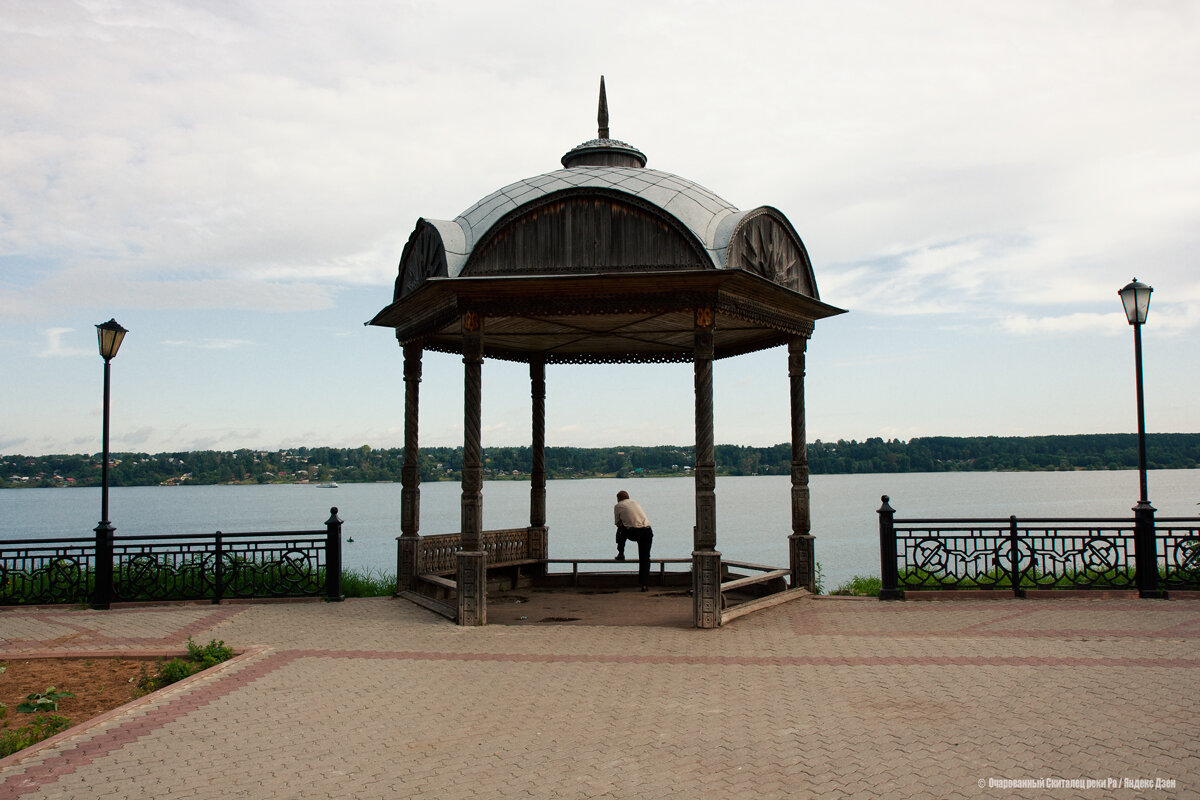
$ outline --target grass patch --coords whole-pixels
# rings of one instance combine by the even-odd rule
[[[397,584],[396,575],[382,571],[377,574],[369,569],[360,571],[352,569],[345,569],[342,574],[342,592],[344,596],[349,598],[372,597],[390,597],[396,593]]]
[[[855,575],[847,582],[842,584],[830,593],[832,595],[841,596],[878,597],[881,590],[881,578],[874,576],[861,576]]]
[[[6,707],[0,704],[0,758],[5,757],[25,748],[49,738],[67,729],[70,725],[69,719],[55,714],[47,714],[35,713],[26,724],[10,728]]]
[[[144,668],[137,682],[137,686],[140,694],[148,694],[229,659],[234,655],[233,650],[225,645],[223,641],[211,640],[208,645],[199,646],[189,637],[187,644],[188,653],[186,657],[167,660],[160,660],[153,674],[149,673]]]
[[[1114,568],[1106,571],[1080,571],[1070,570],[1062,574],[1026,572],[1020,576],[1019,589],[1129,589],[1137,587],[1134,566]],[[1012,576],[1008,571],[995,569],[976,576],[957,576],[949,573],[928,571],[916,568],[900,572],[898,582],[899,589],[927,590],[946,589],[1013,589]]]

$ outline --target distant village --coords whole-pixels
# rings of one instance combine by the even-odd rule
[[[906,441],[873,438],[862,441],[812,442],[807,447],[808,467],[812,474],[920,472],[1133,469],[1138,465],[1135,434],[1094,434],[1090,435],[1033,437],[923,437]],[[110,483],[114,486],[156,486],[289,483],[331,485],[341,482],[399,482],[403,463],[403,448],[373,448],[366,445],[356,448],[304,447],[276,450],[199,451],[167,453],[114,453],[110,459]],[[695,455],[690,446],[628,446],[604,448],[546,447],[545,467],[548,478],[689,476]],[[99,486],[101,455],[0,455],[0,488]],[[792,454],[790,444],[767,446],[719,445],[715,449],[717,472],[722,475],[790,475]],[[1147,435],[1149,468],[1190,469],[1200,467],[1200,433]],[[530,447],[492,447],[484,449],[484,477],[489,480],[528,480],[532,468]],[[420,474],[423,482],[461,479],[462,448],[434,447],[420,450]]]

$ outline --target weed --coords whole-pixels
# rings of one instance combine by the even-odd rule
[[[23,713],[32,713],[58,710],[58,702],[62,699],[75,697],[74,693],[58,691],[56,687],[50,686],[44,692],[27,695],[26,701],[17,706],[17,711]]]
[[[136,683],[140,694],[147,694],[174,683],[229,659],[233,656],[233,649],[224,645],[224,641],[211,640],[209,645],[199,646],[189,637],[187,644],[187,657],[159,661],[152,675],[143,667]]]
[[[31,745],[51,737],[69,727],[70,722],[67,718],[56,715],[35,715],[28,723],[16,728],[8,728],[5,718],[7,709],[0,704],[0,759]]]

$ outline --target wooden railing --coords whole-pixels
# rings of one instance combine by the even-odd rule
[[[531,531],[528,527],[482,531],[482,550],[487,553],[488,566],[509,565],[516,563],[544,559],[544,553],[538,553],[537,543],[532,541]],[[417,572],[422,575],[432,574],[439,575],[454,574],[457,569],[457,553],[462,550],[462,538],[460,533],[451,533],[420,537]]]

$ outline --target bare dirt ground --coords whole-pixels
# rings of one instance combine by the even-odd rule
[[[5,720],[10,728],[23,725],[29,715],[17,712],[16,708],[29,694],[44,692],[49,686],[76,696],[61,700],[56,714],[68,718],[74,726],[135,699],[135,690],[143,667],[152,674],[158,658],[16,658],[0,660],[7,669],[0,676],[0,703],[8,707]]]

